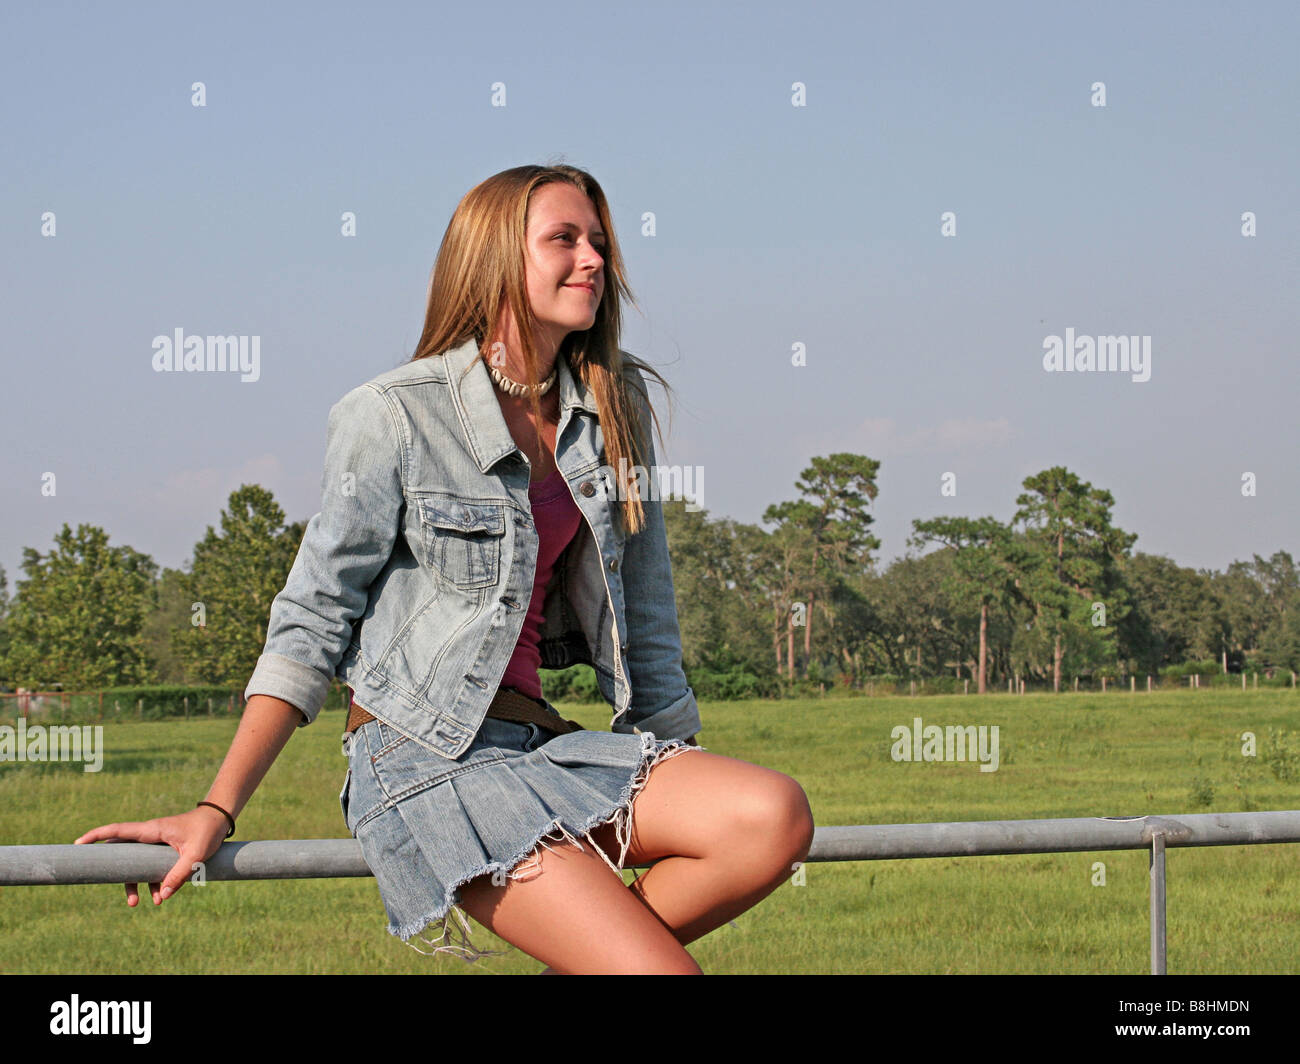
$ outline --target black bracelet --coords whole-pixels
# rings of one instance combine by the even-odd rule
[[[226,818],[230,825],[230,829],[224,837],[224,839],[229,839],[235,833],[235,820],[227,811],[214,803],[207,801],[200,801],[195,807],[207,806],[218,810]]]

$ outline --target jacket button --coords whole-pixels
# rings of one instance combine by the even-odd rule
[[[618,568],[618,558],[611,558],[609,562],[609,568],[611,572],[616,572]]]
[[[588,480],[581,483],[579,487],[580,492],[585,496],[590,497],[595,494],[596,489],[592,481]]]

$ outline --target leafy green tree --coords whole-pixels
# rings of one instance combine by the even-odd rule
[[[1266,591],[1259,580],[1252,563],[1235,561],[1222,573],[1215,573],[1211,579],[1211,586],[1222,608],[1229,635],[1230,649],[1245,656],[1258,652],[1265,632],[1273,619]]]
[[[1015,521],[1023,524],[1036,555],[1028,592],[1038,608],[1035,627],[1044,627],[1051,637],[1053,690],[1059,692],[1068,640],[1074,651],[1076,668],[1115,658],[1115,627],[1129,609],[1119,565],[1137,537],[1111,525],[1112,494],[1096,488],[1059,465],[1024,479],[1025,492],[1018,496]],[[1095,625],[1093,603],[1104,605],[1105,625]]]
[[[1286,615],[1269,628],[1264,637],[1261,648],[1267,663],[1294,671],[1300,671],[1300,610],[1292,607]]]
[[[1255,578],[1264,591],[1268,620],[1260,639],[1260,647],[1267,664],[1296,669],[1300,663],[1300,572],[1288,551],[1278,551],[1266,560],[1255,554],[1253,568]]]
[[[1252,574],[1263,589],[1266,601],[1275,619],[1282,619],[1300,596],[1300,569],[1287,551],[1277,551],[1267,560],[1257,555],[1253,556]]]
[[[663,507],[671,556],[685,666],[721,672],[739,668],[759,676],[770,675],[775,671],[764,638],[764,626],[755,621],[764,616],[768,607],[758,575],[762,570],[760,551],[766,534],[756,527],[727,519],[710,520],[706,510],[687,511],[684,501],[667,500]]]
[[[195,546],[192,568],[180,583],[189,599],[189,614],[181,628],[173,631],[173,647],[187,677],[194,682],[231,684],[241,682],[250,675],[264,646],[272,601],[283,587],[307,528],[304,522],[284,526],[284,513],[269,492],[257,485],[243,485],[231,494],[220,519],[220,534],[209,525],[203,539]]]
[[[1121,652],[1130,662],[1132,668],[1154,673],[1164,666],[1190,660],[1218,659],[1227,648],[1228,624],[1212,580],[1212,574],[1180,566],[1168,557],[1137,552],[1122,563],[1123,578],[1133,603],[1133,610],[1121,622],[1119,630]]]
[[[828,611],[833,645],[849,684],[856,687],[864,673],[872,671],[871,663],[875,660],[872,650],[872,635],[880,630],[881,622],[869,594],[867,585],[878,578],[867,571],[857,574],[848,574],[838,582],[832,593]]]
[[[1300,605],[1300,575],[1289,553],[1278,550],[1268,560],[1254,554],[1251,562],[1234,561],[1225,572],[1212,574],[1211,585],[1219,603],[1227,633],[1226,640],[1231,651],[1243,658],[1265,656],[1272,661],[1275,654],[1282,654],[1276,664],[1287,658],[1289,617]]]
[[[870,637],[877,670],[907,676],[923,676],[926,664],[937,665],[961,654],[961,644],[954,636],[957,608],[946,588],[952,585],[953,560],[951,551],[937,551],[926,555],[896,558],[880,576],[866,578],[866,591],[879,627]]]
[[[765,562],[761,584],[771,612],[773,644],[778,670],[781,666],[781,640],[786,640],[785,665],[787,678],[793,680],[795,673],[794,636],[798,622],[807,623],[808,611],[806,597],[808,575],[814,548],[810,532],[796,521],[786,521],[764,537],[761,550]]]
[[[979,614],[977,690],[982,695],[986,690],[990,606],[1026,600],[1020,586],[1021,577],[1027,573],[1033,556],[1013,534],[1011,529],[989,516],[980,518],[944,517],[913,521],[912,545],[921,546],[929,542],[938,542],[952,552],[952,570],[944,588],[957,604],[975,607]]]
[[[824,457],[814,457],[794,485],[805,498],[771,505],[762,516],[765,523],[776,523],[780,529],[801,530],[803,537],[782,537],[787,549],[797,542],[806,543],[807,551],[787,551],[791,558],[803,558],[802,563],[790,571],[795,595],[805,600],[804,663],[811,662],[815,608],[819,597],[827,598],[846,568],[861,568],[868,564],[870,552],[879,548],[881,542],[868,530],[874,518],[867,509],[879,492],[875,482],[880,461],[849,453],[837,453]],[[793,653],[789,664],[793,675]]]
[[[3,670],[15,685],[37,688],[61,682],[65,689],[84,689],[146,682],[150,668],[141,633],[145,617],[154,608],[153,583],[157,567],[150,557],[127,546],[109,547],[107,533],[98,527],[80,523],[74,533],[66,523],[55,537],[53,549],[46,555],[24,547],[22,567],[26,579],[19,580],[7,625],[10,642]]]
[[[155,585],[155,607],[146,619],[143,634],[147,655],[154,667],[150,679],[153,683],[178,684],[194,682],[177,652],[174,633],[190,631],[192,597],[188,586],[186,572],[165,567]]]

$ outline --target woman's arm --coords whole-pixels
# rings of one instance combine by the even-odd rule
[[[308,524],[285,585],[272,603],[264,648],[245,691],[247,702],[237,733],[206,798],[237,818],[296,727],[313,722],[325,701],[338,664],[352,636],[354,622],[364,611],[373,579],[390,558],[399,529],[402,505],[400,436],[393,411],[380,392],[365,384],[349,392],[330,409],[320,511]],[[79,837],[78,844],[110,839],[168,844],[178,851],[178,861],[160,883],[151,885],[155,905],[181,887],[197,863],[218,852],[229,825],[219,810],[204,805],[175,816],[100,826]],[[126,884],[128,905],[138,903],[137,884]]]
[[[295,706],[271,696],[257,695],[250,698],[226,757],[205,797],[237,818],[298,725],[302,714]],[[178,852],[178,860],[160,882],[149,884],[155,905],[179,890],[191,875],[194,864],[207,860],[219,849],[229,828],[226,818],[212,807],[201,806],[182,814],[143,822],[114,823],[94,828],[75,840],[78,845],[107,839],[169,845]],[[138,904],[138,884],[128,883],[125,887],[129,906]]]
[[[253,695],[247,702],[239,727],[218,773],[204,800],[215,803],[237,818],[300,722],[302,713],[289,703],[270,695]],[[209,810],[215,816],[221,815],[215,810]],[[228,828],[225,819],[220,822]]]

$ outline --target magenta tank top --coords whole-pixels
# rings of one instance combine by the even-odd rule
[[[539,639],[542,621],[545,590],[556,562],[572,540],[584,520],[559,469],[543,480],[529,485],[529,498],[539,538],[538,556],[532,595],[518,642],[500,684],[516,688],[531,697],[541,698]]]

